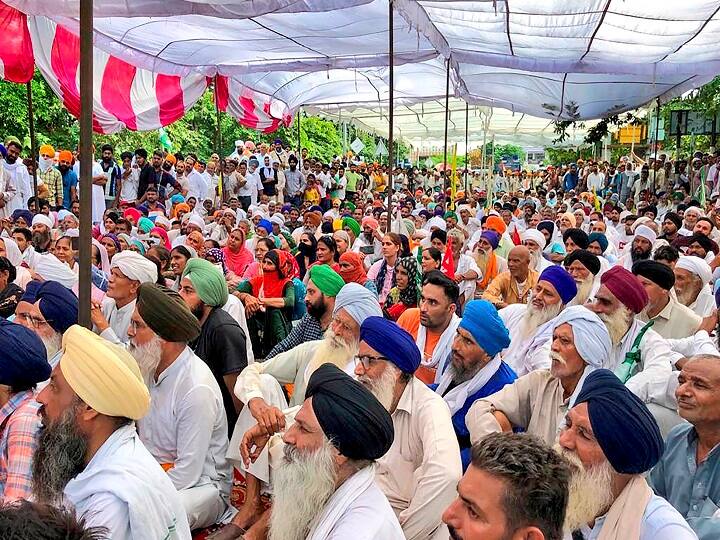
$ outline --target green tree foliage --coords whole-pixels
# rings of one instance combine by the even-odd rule
[[[592,147],[582,147],[578,149],[568,148],[558,148],[546,147],[545,151],[550,165],[557,166],[575,162],[579,159],[586,159],[591,158],[593,154]]]

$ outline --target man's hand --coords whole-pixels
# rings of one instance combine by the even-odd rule
[[[91,307],[91,321],[96,328],[97,328],[99,332],[102,332],[109,328],[109,324],[102,312],[100,304],[94,302]]]
[[[247,317],[251,317],[258,311],[262,305],[259,299],[251,295],[247,294],[241,300],[243,301]]]
[[[253,462],[254,463],[266,445],[270,437],[258,423],[245,432],[240,444],[240,449],[241,457],[246,468]]]
[[[253,398],[247,403],[251,414],[257,421],[259,426],[264,430],[266,434],[271,435],[285,429],[285,416],[281,410],[274,406],[270,406],[261,398]]]
[[[714,332],[718,324],[718,310],[714,310],[711,314],[703,319],[697,331],[705,330],[709,335]]]

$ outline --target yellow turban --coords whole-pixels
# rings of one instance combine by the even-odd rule
[[[67,382],[77,395],[89,406],[98,412],[107,416],[122,417],[137,420],[145,416],[150,406],[150,396],[135,359],[123,348],[113,344],[79,325],[73,325],[64,334],[62,340],[62,355],[59,366]]]
[[[340,218],[333,220],[333,231],[343,230],[343,220]]]
[[[55,156],[55,151],[54,149],[51,145],[47,144],[45,145],[41,145],[39,151],[40,155],[45,154],[50,156],[53,157]]]

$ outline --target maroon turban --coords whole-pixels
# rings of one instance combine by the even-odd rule
[[[602,275],[601,280],[601,285],[605,285],[618,300],[634,313],[638,314],[645,308],[648,303],[649,299],[643,286],[639,280],[629,271],[621,266],[615,266]]]

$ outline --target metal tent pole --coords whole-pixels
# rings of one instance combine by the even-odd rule
[[[465,131],[465,157],[464,180],[464,189],[466,197],[468,196],[468,145],[469,115],[469,105],[466,101],[466,108]]]
[[[445,193],[449,186],[449,177],[447,173],[447,157],[448,135],[449,113],[449,98],[450,76],[450,57],[447,60],[446,85],[445,112],[444,141],[443,158],[444,192]]]
[[[30,157],[34,163],[37,161],[37,151],[35,131],[34,120],[33,97],[32,93],[31,81],[26,82],[27,93],[28,115],[30,138]],[[33,167],[33,191],[36,201],[38,200],[37,167],[35,164]],[[39,204],[36,203],[37,210],[39,211]]]
[[[220,108],[219,107],[218,75],[216,73],[214,80],[215,107],[216,117],[216,131],[215,144],[216,152],[219,158],[218,163],[219,172],[216,169],[216,173],[219,173],[218,193],[215,195],[219,197],[221,203],[224,202],[224,168],[222,165],[222,145],[221,122]]]
[[[389,121],[388,144],[388,199],[387,203],[388,209],[388,220],[387,230],[391,231],[391,223],[393,210],[392,205],[393,179],[393,139],[394,117],[393,105],[394,97],[394,23],[393,0],[389,0],[389,95]]]

